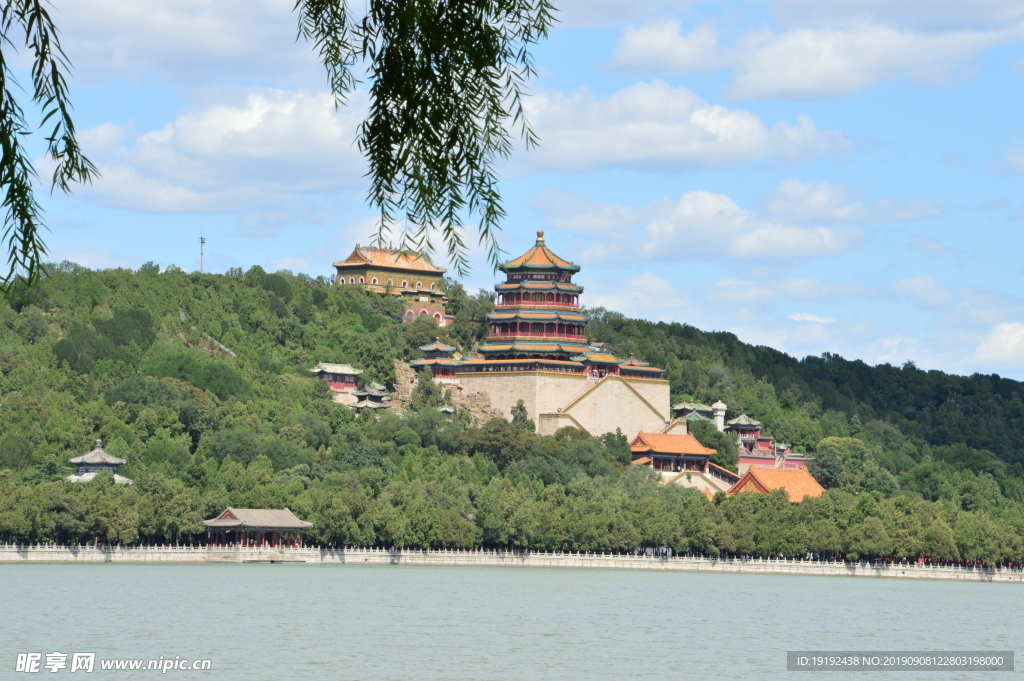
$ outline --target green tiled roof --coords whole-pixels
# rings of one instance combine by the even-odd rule
[[[760,427],[761,423],[745,414],[741,414],[740,416],[731,420],[727,421],[726,425],[733,426],[755,426]]]
[[[679,410],[704,411],[711,412],[713,407],[700,403],[690,402],[681,402],[672,405],[673,410]]]

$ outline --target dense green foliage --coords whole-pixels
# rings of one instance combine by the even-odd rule
[[[476,546],[631,551],[644,544],[709,554],[884,556],[1019,562],[1024,534],[1024,488],[1019,440],[1020,383],[997,377],[958,377],[906,367],[869,367],[835,357],[798,361],[769,349],[746,346],[728,334],[710,334],[680,325],[652,324],[597,310],[590,337],[667,369],[675,397],[727,402],[732,417],[743,411],[762,421],[769,432],[814,455],[813,472],[829,489],[823,497],[791,506],[782,494],[706,498],[692,490],[662,485],[650,468],[630,466],[629,446],[620,434],[592,437],[568,428],[551,437],[535,435],[525,408],[478,426],[461,410],[449,418],[437,409],[453,400],[431,381],[419,381],[407,413],[379,412],[360,415],[330,399],[330,390],[308,372],[318,362],[348,363],[365,370],[359,380],[393,383],[396,361],[418,356],[416,348],[438,337],[469,352],[486,332],[481,320],[494,306],[487,292],[469,296],[458,284],[448,283],[455,324],[441,331],[427,320],[402,325],[400,304],[391,298],[287,272],[268,274],[258,267],[216,275],[157,269],[90,271],[65,262],[12,308],[0,309],[0,539],[23,541],[197,541],[204,519],[225,507],[287,507],[316,524],[308,539],[317,543],[463,547]],[[97,437],[109,453],[128,459],[120,472],[136,483],[123,488],[104,475],[87,484],[69,484],[67,459],[85,453]],[[697,425],[697,438],[719,450],[719,465],[734,467],[734,438]]]

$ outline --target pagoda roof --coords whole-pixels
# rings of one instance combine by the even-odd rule
[[[747,472],[726,494],[732,495],[742,492],[750,492],[767,493],[775,489],[784,488],[788,493],[790,502],[797,503],[801,501],[806,497],[820,497],[825,490],[810,474],[806,469],[801,468],[797,469],[767,468],[752,466]]]
[[[558,311],[554,312],[541,311],[515,310],[514,311],[496,312],[487,315],[487,319],[491,321],[503,321],[517,319],[532,321],[553,321],[557,320],[577,322],[584,322],[588,321],[588,317],[584,314],[573,312],[562,312]]]
[[[705,411],[709,412],[713,411],[712,407],[702,403],[690,402],[680,402],[672,405],[672,409],[679,410],[687,409],[693,411]]]
[[[665,454],[679,456],[687,455],[694,456],[713,456],[717,450],[704,447],[693,435],[667,434],[660,434],[640,432],[631,443],[631,452],[636,453]]]
[[[581,363],[576,361],[547,358],[498,359],[474,358],[469,358],[461,361],[463,366],[478,366],[482,364],[512,364],[533,363],[554,364],[562,366],[583,367]]]
[[[229,507],[215,518],[202,521],[205,526],[212,529],[245,529],[264,528],[278,530],[297,530],[313,528],[313,524],[299,519],[288,508],[280,509],[238,509]]]
[[[335,268],[350,268],[369,266],[377,266],[391,269],[413,271],[435,275],[443,274],[446,270],[435,266],[426,254],[406,249],[381,249],[361,246],[357,245],[351,255],[343,261],[334,263]]]
[[[63,478],[69,482],[76,483],[89,482],[101,473],[95,470],[80,471]],[[122,485],[132,485],[134,481],[114,472],[113,474],[114,483]]]
[[[585,351],[577,357],[573,357],[572,359],[583,362],[592,362],[614,364],[621,364],[622,361],[610,354],[590,351]]]
[[[69,463],[76,465],[105,465],[118,466],[126,463],[126,460],[106,453],[102,448],[102,440],[98,439],[95,441],[93,450],[86,454],[81,456],[69,459]]]
[[[377,402],[368,399],[364,399],[350,406],[353,408],[360,409],[366,408],[375,409],[385,409],[390,408],[390,405],[382,402]]]
[[[731,426],[743,426],[760,427],[762,423],[750,417],[744,413],[740,415],[740,416],[726,422],[726,425]]]
[[[363,390],[354,392],[352,394],[358,397],[362,396],[383,397],[389,397],[389,394],[386,389],[386,386],[373,382],[372,382],[364,386]]]
[[[453,352],[458,348],[442,343],[438,340],[433,343],[424,346],[420,346],[418,349],[425,352],[435,351],[448,352]]]
[[[519,257],[498,265],[498,268],[505,272],[517,269],[553,269],[571,272],[578,272],[580,267],[571,262],[565,260],[556,255],[546,246],[543,231],[538,231],[535,246]]]
[[[354,368],[347,364],[341,364],[319,363],[313,368],[309,370],[312,373],[327,373],[351,375],[361,375],[363,372]]]
[[[519,282],[502,282],[495,285],[495,290],[501,291],[522,289],[529,290],[552,290],[556,289],[562,291],[580,293],[583,291],[583,287],[575,284],[562,282],[552,282],[521,281]]]
[[[647,368],[652,366],[648,363],[638,360],[631,356],[630,358],[623,361],[620,366],[624,367],[633,368]]]
[[[450,358],[427,358],[414,360],[409,362],[410,366],[458,366],[462,364],[462,360],[458,360]]]
[[[573,353],[578,353],[586,350],[586,346],[581,344],[567,343],[558,342],[554,343],[548,342],[535,342],[518,341],[509,343],[487,343],[479,348],[480,352],[520,351],[524,352],[543,351],[559,351]]]
[[[688,422],[703,421],[708,421],[712,420],[696,411],[692,411],[679,419]]]

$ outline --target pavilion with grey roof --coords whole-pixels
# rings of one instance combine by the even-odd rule
[[[96,439],[93,450],[84,455],[69,459],[69,463],[76,467],[76,472],[65,479],[71,482],[87,482],[91,480],[98,474],[104,471],[109,471],[113,476],[115,484],[129,485],[134,484],[132,480],[122,476],[117,473],[119,466],[127,463],[125,459],[108,454],[102,448],[102,440]]]
[[[300,545],[302,534],[314,524],[299,519],[288,508],[280,509],[238,509],[229,507],[214,519],[202,521],[206,527],[209,543],[214,544],[249,546],[265,546]]]

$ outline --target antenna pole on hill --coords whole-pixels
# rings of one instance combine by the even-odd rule
[[[204,250],[206,241],[205,237],[201,234],[200,239],[200,273],[202,274],[204,270]]]

